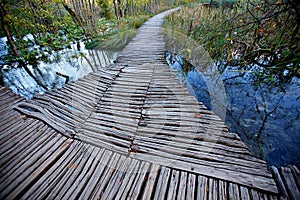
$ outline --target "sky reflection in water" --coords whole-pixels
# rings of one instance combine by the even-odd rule
[[[295,78],[289,83],[285,84],[281,87],[262,84],[260,85],[254,83],[249,73],[241,72],[233,68],[225,70],[220,76],[225,89],[226,101],[215,96],[209,88],[216,87],[206,80],[213,80],[216,73],[211,73],[210,79],[207,78],[208,74],[200,70],[201,66],[196,68],[188,64],[184,65],[185,61],[179,56],[167,52],[166,58],[168,63],[173,70],[180,81],[188,88],[189,92],[197,98],[197,100],[203,102],[208,108],[212,110],[218,115],[224,115],[224,112],[213,108],[217,103],[221,108],[223,103],[226,108],[226,114],[224,118],[229,131],[237,133],[246,144],[254,155],[267,161],[268,165],[283,166],[291,164],[300,166],[300,153],[299,149],[300,145],[300,79]]]

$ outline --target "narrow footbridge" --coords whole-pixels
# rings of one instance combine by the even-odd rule
[[[6,88],[0,88],[0,109],[1,113],[0,128],[0,199],[277,199],[279,195],[275,182],[264,161],[252,157],[246,146],[235,133],[229,132],[221,119],[196,100],[178,81],[167,65],[164,56],[165,46],[164,37],[160,31],[164,18],[170,11],[166,11],[148,20],[138,31],[137,35],[124,49],[115,63],[106,68],[93,73],[56,91],[52,91],[28,101],[13,94]]]

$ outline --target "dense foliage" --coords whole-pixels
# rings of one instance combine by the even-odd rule
[[[35,70],[40,61],[58,61],[63,49],[71,48],[72,44],[80,48],[79,41],[85,41],[90,48],[99,47],[115,49],[127,43],[134,36],[134,30],[138,27],[151,15],[178,3],[184,3],[185,0],[178,1],[160,0],[155,1],[147,0],[134,1],[130,0],[0,0],[0,13],[1,25],[0,36],[7,38],[8,51],[6,56],[1,56],[0,63],[1,70],[5,65],[6,68],[17,67],[23,67],[29,75],[42,85],[27,66],[31,65]],[[100,45],[103,41],[105,43]],[[108,41],[113,40],[113,42]]]
[[[182,8],[179,13],[175,13],[168,17],[168,26],[179,32],[189,36],[203,46],[208,52],[213,60],[218,64],[221,71],[225,69],[228,65],[233,66],[237,66],[242,70],[251,70],[255,67],[255,77],[261,80],[269,82],[288,80],[294,76],[300,76],[300,35],[299,37],[300,8],[298,4],[291,0],[276,1],[274,0],[263,1],[257,0],[249,1],[224,1],[220,3],[217,1],[211,1],[206,4],[195,5]]]

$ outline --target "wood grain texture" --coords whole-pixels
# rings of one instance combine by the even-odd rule
[[[172,11],[167,11],[150,19],[141,27],[133,40],[123,49],[115,63],[104,69],[100,69],[75,82],[64,85],[62,89],[52,91],[28,101],[13,94],[6,88],[0,88],[0,110],[2,115],[0,122],[0,195],[1,199],[152,199],[269,199],[279,197],[276,185],[264,161],[251,156],[246,146],[235,133],[230,133],[221,119],[190,95],[187,90],[180,84],[171,70],[166,64],[164,56],[165,42],[160,32],[164,17]],[[279,174],[288,196],[300,180],[291,178],[299,175],[299,169],[292,168],[288,171],[284,170]],[[294,197],[298,197],[295,192]]]

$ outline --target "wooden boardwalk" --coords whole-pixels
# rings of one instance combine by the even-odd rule
[[[164,38],[160,31],[164,16],[172,11],[167,11],[148,20],[139,30],[137,35],[125,48],[114,64],[105,69],[92,73],[80,80],[66,85],[61,89],[38,96],[29,102],[13,94],[6,88],[0,88],[0,109],[1,113],[0,128],[0,199],[201,199],[279,199],[278,190],[271,174],[267,169],[265,162],[251,156],[246,146],[235,133],[230,133],[219,118],[188,94],[187,90],[181,86],[165,62],[164,53]]]

